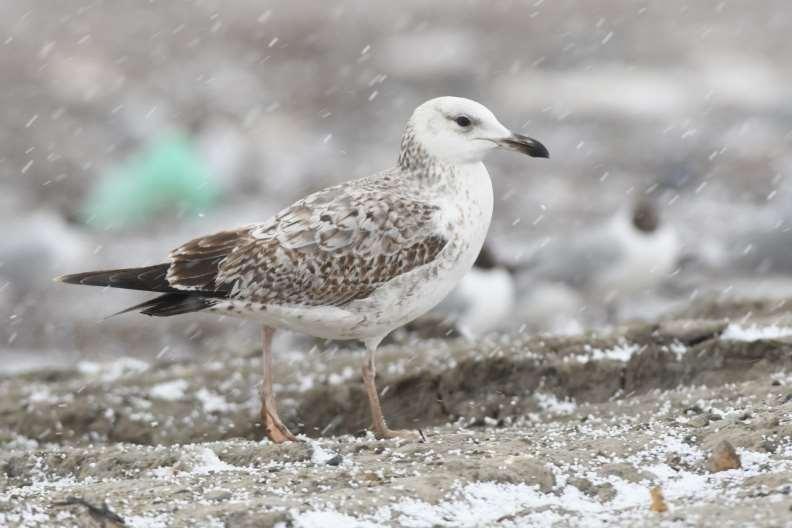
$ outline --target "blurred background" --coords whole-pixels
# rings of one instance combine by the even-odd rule
[[[488,106],[507,126],[541,140],[552,152],[550,161],[496,153],[488,162],[497,195],[489,247],[493,256],[486,272],[464,285],[463,297],[485,299],[465,322],[479,334],[494,330],[573,333],[626,321],[686,314],[711,299],[747,297],[782,301],[792,293],[792,181],[792,38],[792,13],[786,1],[550,1],[344,2],[221,0],[138,1],[7,0],[0,3],[0,349],[4,371],[103,357],[173,358],[216,355],[224,350],[254,350],[258,342],[257,325],[206,314],[156,320],[135,313],[104,320],[108,315],[146,298],[143,294],[53,284],[51,278],[62,273],[159,263],[171,248],[195,236],[265,219],[305,193],[393,165],[402,128],[415,106],[432,97],[448,94],[472,98]]]

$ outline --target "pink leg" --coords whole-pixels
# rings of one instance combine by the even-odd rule
[[[297,441],[297,439],[282,422],[277,411],[274,394],[272,386],[272,341],[275,329],[263,325],[262,332],[262,374],[263,378],[262,389],[262,404],[261,415],[266,434],[269,439],[275,443],[282,443],[288,441]]]
[[[411,440],[425,441],[424,436],[420,431],[400,430],[393,430],[389,429],[383,415],[375,382],[376,372],[375,367],[374,356],[378,343],[366,342],[367,350],[367,357],[362,367],[362,374],[364,383],[369,401],[372,418],[372,427],[376,437],[380,439],[403,438]]]

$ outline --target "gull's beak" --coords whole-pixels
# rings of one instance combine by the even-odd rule
[[[510,150],[514,150],[533,157],[544,158],[549,158],[549,151],[542,143],[532,138],[517,133],[513,133],[509,136],[494,142],[500,146]]]

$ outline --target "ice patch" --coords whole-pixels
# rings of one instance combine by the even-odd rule
[[[345,383],[350,380],[355,378],[357,373],[352,367],[346,366],[340,374],[332,373],[328,376],[328,383],[331,385],[337,385]]]
[[[350,516],[334,511],[314,511],[294,514],[293,526],[297,528],[378,528],[382,526],[381,524],[369,522],[370,521],[356,519]]]
[[[57,401],[52,394],[48,386],[40,386],[31,392],[28,398],[28,403],[39,403],[44,402],[53,403]]]
[[[312,449],[312,453],[311,460],[314,464],[320,465],[325,464],[336,456],[336,453],[330,450],[325,449],[321,446],[319,442],[314,441],[310,441],[310,445]]]
[[[563,400],[559,400],[554,394],[546,393],[535,393],[534,396],[539,406],[543,411],[558,415],[567,415],[573,413],[577,408],[577,404],[572,400],[567,399]]]
[[[78,363],[77,368],[82,375],[99,376],[103,382],[112,382],[128,374],[137,374],[148,370],[150,364],[144,361],[128,357],[124,357],[108,363],[98,363],[90,361],[82,361]]]
[[[195,396],[201,403],[205,413],[210,414],[208,413],[218,412],[223,413],[232,411],[233,409],[232,405],[221,395],[203,388],[202,388],[196,392]]]
[[[172,380],[172,381],[160,383],[150,388],[149,394],[152,398],[169,401],[175,401],[183,399],[185,395],[185,392],[189,385],[186,380]]]
[[[674,354],[677,361],[681,361],[682,357],[686,354],[688,350],[687,346],[683,344],[678,341],[673,341],[669,347],[670,351]]]
[[[782,327],[775,325],[765,326],[761,327],[757,325],[744,326],[732,323],[724,331],[721,335],[721,339],[735,341],[752,342],[760,340],[776,339],[792,337],[792,327]]]
[[[215,452],[208,448],[199,448],[194,451],[195,459],[195,466],[192,468],[191,473],[200,475],[228,471],[235,471],[240,469],[226,463],[219,459]]]
[[[622,343],[614,347],[605,350],[593,348],[588,345],[584,345],[585,354],[581,354],[574,356],[574,360],[585,364],[594,361],[610,360],[623,362],[627,362],[634,354],[640,350],[639,344],[632,344]]]

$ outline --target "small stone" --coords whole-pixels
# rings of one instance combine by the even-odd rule
[[[567,483],[577,488],[578,490],[587,495],[592,496],[596,494],[595,487],[592,482],[588,479],[584,478],[573,477],[573,478],[568,479]]]
[[[688,423],[691,427],[697,427],[697,428],[709,426],[710,417],[704,414],[701,414],[691,417]]]
[[[710,465],[710,470],[713,472],[718,472],[728,470],[741,468],[741,462],[740,458],[732,444],[726,440],[723,440],[717,444],[713,451],[709,461]]]
[[[216,489],[206,493],[204,497],[207,500],[216,501],[220,501],[227,500],[231,498],[232,494],[229,490]]]
[[[333,466],[339,466],[343,461],[343,457],[339,454],[337,454],[333,456],[333,457],[326,461],[326,465]]]
[[[637,468],[631,464],[624,462],[617,463],[611,463],[603,465],[600,470],[603,475],[608,476],[615,476],[623,480],[634,483],[638,483],[653,478],[652,474],[642,469]]]
[[[668,507],[665,501],[662,493],[662,489],[658,486],[656,486],[650,489],[650,493],[651,501],[650,510],[658,513],[662,513],[668,511]]]
[[[774,429],[780,426],[780,419],[776,416],[771,416],[762,420],[757,424],[759,428],[768,429]]]

